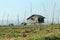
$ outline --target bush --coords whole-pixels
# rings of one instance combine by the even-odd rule
[[[24,33],[23,34],[22,36],[25,37],[28,35]]]
[[[10,24],[8,25],[10,26],[14,26],[14,24],[12,23]]]
[[[32,31],[30,30],[25,30],[25,33],[30,33]]]
[[[44,40],[60,40],[60,38],[59,38],[55,36],[49,36],[44,38],[46,39]]]
[[[48,37],[36,38],[28,39],[31,40],[60,40],[60,38],[59,38],[55,36],[48,36]]]

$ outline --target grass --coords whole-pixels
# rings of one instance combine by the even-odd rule
[[[60,25],[41,25],[43,26],[39,25],[41,26],[12,26],[0,27],[0,40],[60,40]]]

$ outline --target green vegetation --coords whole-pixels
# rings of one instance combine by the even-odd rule
[[[0,40],[60,40],[60,25],[42,25],[38,26],[10,26],[0,27]]]

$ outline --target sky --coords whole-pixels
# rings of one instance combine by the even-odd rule
[[[52,21],[53,14],[54,6],[55,2],[56,3],[55,7],[54,18],[54,22],[58,23],[59,21],[60,23],[59,19],[60,21],[60,0],[0,0],[0,20],[3,20],[1,19],[6,20],[7,20],[8,17],[8,20],[17,20],[17,16],[19,16],[19,19],[20,21],[25,19],[25,14],[26,16],[26,20],[30,15],[31,17],[31,8],[32,10],[32,14],[36,14],[41,15],[45,17],[45,22],[47,22],[51,23]]]

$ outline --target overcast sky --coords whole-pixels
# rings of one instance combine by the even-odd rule
[[[48,22],[51,22],[52,21],[52,14],[53,14],[53,10],[54,10],[54,5],[56,1],[55,14],[54,14],[55,19],[54,18],[55,22],[58,22],[58,18],[60,20],[59,16],[60,17],[60,0],[0,0],[0,20],[2,20],[3,17],[3,20],[6,20],[8,18],[9,20],[16,20],[17,19],[17,17],[19,15],[19,18],[20,20],[23,20],[25,16],[24,15],[25,15],[25,11],[26,11],[26,18],[28,18],[31,15],[31,11],[30,10],[31,10],[31,4],[32,4],[32,14],[38,14],[38,15],[42,15],[47,18],[46,19],[48,19]],[[57,21],[56,21],[57,20]]]

